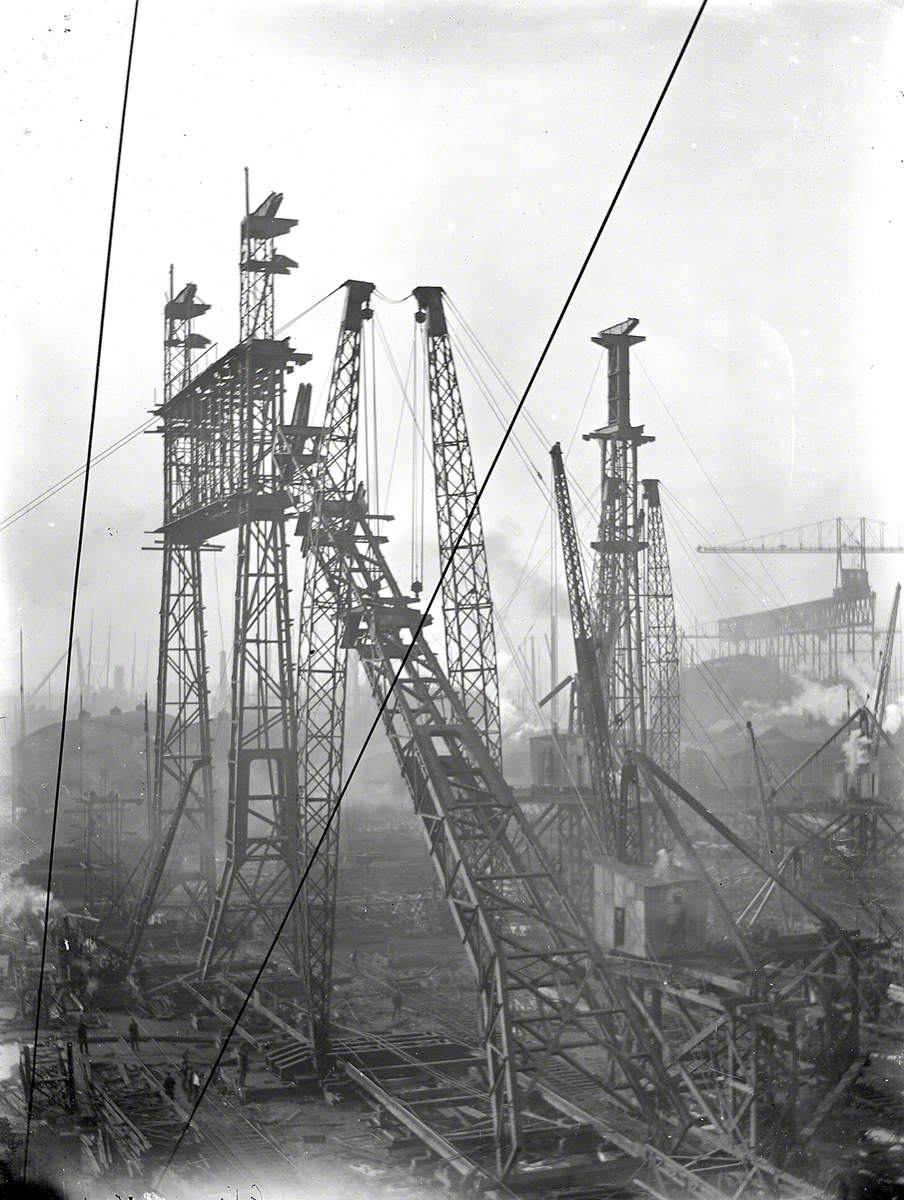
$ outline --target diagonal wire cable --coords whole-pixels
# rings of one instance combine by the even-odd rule
[[[27,1180],[29,1150],[36,1078],[37,1060],[48,938],[55,842],[58,819],[70,686],[78,590],[83,547],[91,464],[112,256],[113,238],[118,195],[127,108],[139,7],[139,0],[135,0],[133,11],[123,92],[120,124],[114,173],[92,394],[86,452],[86,458],[72,586],[66,667],[48,863],[40,968],[37,988],[34,1032],[23,1155],[23,1180]]]
[[[391,696],[424,629],[431,609],[437,599],[460,544],[465,536],[491,478],[590,263],[597,246],[625,187],[709,1],[702,0],[695,16],[611,200],[587,251],[520,398],[498,445],[456,540],[451,549],[403,656],[336,799],[325,821],[320,835],[300,876],[297,886],[212,1065],[184,1126],[158,1176],[155,1187],[159,1187],[164,1176],[179,1150],[211,1082],[215,1077],[232,1035],[242,1018],[274,952],[292,911],[300,896],[313,863],[327,837],[345,794],[357,770]]]

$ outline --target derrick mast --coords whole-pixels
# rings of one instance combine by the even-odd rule
[[[340,822],[338,812],[329,820],[342,788],[348,647],[343,634],[349,601],[337,561],[337,547],[351,521],[356,488],[359,397],[364,324],[371,316],[370,300],[374,284],[348,280],[343,315],[332,373],[323,428],[316,435],[316,464],[311,471],[313,485],[308,505],[302,512],[298,529],[304,536],[305,572],[300,610],[297,668],[298,725],[297,740],[297,770],[302,826],[300,848],[301,862],[311,864],[302,894],[303,967],[310,1034],[319,1058],[328,1044]],[[308,425],[309,390],[305,390],[292,425],[282,429],[292,463],[314,428]],[[334,575],[342,584],[338,590],[331,585]]]
[[[208,345],[208,338],[194,331],[193,322],[210,308],[198,298],[196,285],[190,282],[174,295],[171,267],[169,296],[164,309],[164,368],[162,418],[164,450],[164,523],[162,529],[162,583],[159,632],[153,790],[149,826],[154,844],[159,846],[165,827],[181,799],[185,788],[183,835],[190,830],[197,843],[197,865],[178,878],[197,919],[207,920],[215,887],[213,783],[210,765],[210,728],[201,557],[204,540],[203,531],[181,529],[172,519],[179,505],[192,486],[192,456],[196,438],[191,411],[174,401],[191,383],[198,354]],[[198,774],[192,770],[196,756],[207,757],[207,764]]]
[[[442,582],[442,603],[449,678],[463,700],[467,714],[483,735],[496,765],[501,764],[501,728],[495,631],[486,550],[471,450],[443,301],[443,288],[421,286],[412,292],[419,307],[416,320],[424,326],[434,459],[435,487],[441,568],[451,558],[451,565]]]

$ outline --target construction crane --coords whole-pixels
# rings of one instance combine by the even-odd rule
[[[598,853],[624,856],[629,839],[627,829],[628,813],[622,806],[618,778],[618,766],[613,760],[604,687],[606,667],[586,590],[572,505],[560,444],[556,442],[551,451],[555,499],[571,618],[577,669],[577,691],[594,795],[591,809],[585,811],[587,840],[578,848],[584,864],[573,864],[568,873],[571,879],[584,884],[588,877],[589,850],[594,847]]]
[[[274,281],[297,264],[275,250],[275,241],[298,223],[278,215],[283,195],[273,192],[251,212],[246,177],[246,205],[240,233],[240,341],[173,398],[171,417],[189,411],[195,430],[191,447],[191,488],[182,493],[173,520],[199,538],[233,529],[237,531],[236,581],[232,655],[226,859],[200,951],[199,969],[203,979],[214,969],[228,967],[241,943],[256,929],[274,934],[298,883],[300,827],[297,793],[297,729],[292,655],[286,529],[290,501],[281,483],[282,465],[276,457],[278,429],[284,422],[285,375],[311,359],[274,335]],[[300,921],[294,913],[280,945],[293,969],[301,972]]]
[[[646,1016],[628,999],[617,973],[608,966],[583,918],[551,865],[454,688],[422,634],[426,619],[395,581],[367,519],[366,499],[358,492],[352,525],[341,532],[324,524],[315,529],[314,482],[297,501],[306,518],[309,542],[338,598],[347,597],[345,644],[357,649],[417,813],[421,816],[428,847],[477,980],[488,1076],[487,1086],[503,1179],[516,1160],[524,1135],[526,1089],[539,1083],[556,1063],[574,1064],[577,1049],[601,1051],[599,1066],[580,1058],[579,1075],[624,1104],[623,1087],[648,1121],[658,1121],[664,1096],[677,1120],[687,1120],[686,1102],[664,1066]]]
[[[678,778],[680,771],[680,735],[681,725],[680,702],[679,649],[674,597],[668,549],[660,496],[659,479],[642,479],[644,526],[647,545],[643,562],[643,580],[645,627],[645,649],[648,749],[650,756],[674,778]]]
[[[716,634],[690,635],[717,638],[724,652],[749,653],[774,660],[781,670],[789,673],[806,668],[822,681],[833,682],[841,678],[846,658],[871,669],[875,650],[875,595],[870,586],[867,564],[867,555],[904,554],[904,536],[900,527],[862,517],[854,521],[840,517],[722,545],[698,545],[699,554],[801,555],[806,554],[834,555],[836,561],[835,586],[831,597],[719,620]]]
[[[199,357],[210,341],[194,329],[194,321],[211,307],[199,300],[195,283],[187,283],[176,295],[171,266],[169,292],[164,311],[164,381],[161,413],[164,450],[164,524],[162,530],[162,577],[158,653],[151,834],[158,847],[170,818],[177,806],[184,814],[183,832],[191,831],[198,844],[198,870],[180,881],[198,922],[209,918],[216,884],[212,764],[202,570],[203,535],[173,520],[190,487],[191,461],[199,436],[199,413],[190,406],[180,406],[177,399],[191,384]],[[188,775],[199,782],[183,800]],[[199,754],[207,762],[198,775],[193,765]]]
[[[659,712],[657,735],[663,727],[671,731],[678,721],[677,678],[672,674],[670,638],[661,635],[672,589],[662,527],[651,564],[653,575],[643,576],[650,549],[645,523],[649,515],[661,522],[658,504],[642,506],[638,464],[639,448],[656,440],[644,432],[644,426],[632,423],[630,385],[630,348],[646,339],[634,333],[639,319],[633,317],[603,330],[590,340],[607,349],[607,423],[583,438],[601,443],[601,507],[598,537],[591,545],[596,552],[592,593],[601,644],[606,645],[608,735],[615,753],[624,764],[619,787],[627,794],[620,803],[625,811],[639,814],[639,820],[628,819],[623,826],[627,841],[618,857],[632,863],[650,861],[662,844],[661,821],[653,805],[641,793],[640,780],[631,758],[635,751],[647,752],[650,747],[649,733],[650,713],[648,690],[652,678],[659,689],[658,703],[668,705],[668,713]],[[665,655],[661,662],[650,664],[650,653]],[[664,695],[661,686],[666,677],[670,683]],[[652,625],[655,636],[651,644],[648,636]]]
[[[863,517],[852,519],[837,517],[830,519],[744,539],[730,544],[697,546],[698,553],[708,554],[755,554],[759,555],[814,554],[831,554],[836,557],[837,571],[836,586],[842,586],[841,572],[844,557],[854,557],[860,569],[866,570],[866,556],[870,554],[904,554],[904,531],[901,526]]]
[[[872,742],[874,752],[878,750],[881,733],[885,722],[888,694],[901,594],[901,584],[897,583],[895,590],[891,611],[882,650],[880,655],[877,674],[877,680],[873,695],[872,709],[874,718]]]
[[[277,459],[289,472],[296,462],[313,462],[311,507],[299,524],[305,561],[297,646],[298,796],[302,821],[299,855],[306,862],[322,837],[326,837],[308,872],[301,901],[303,971],[309,1032],[319,1067],[325,1070],[328,1045],[339,840],[339,819],[327,823],[342,786],[348,648],[342,634],[347,597],[334,591],[330,583],[337,570],[334,543],[348,526],[356,489],[359,398],[364,327],[372,314],[370,302],[374,284],[348,280],[322,430],[315,432],[309,421],[310,386],[305,386],[292,424],[279,430],[286,449]],[[317,457],[304,458],[301,446],[314,437]]]
[[[418,306],[416,321],[424,327],[432,437],[435,490],[441,566],[451,558],[451,564],[441,583],[448,677],[461,696],[467,713],[481,732],[497,765],[501,765],[502,752],[497,657],[490,583],[482,521],[476,505],[477,491],[472,455],[443,301],[443,288],[421,286],[412,291]]]

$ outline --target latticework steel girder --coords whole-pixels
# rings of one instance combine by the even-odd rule
[[[356,488],[358,418],[363,322],[370,316],[369,301],[374,284],[349,280],[322,432],[318,439],[313,500],[303,545],[307,559],[301,600],[297,657],[297,778],[302,827],[299,851],[302,861],[310,863],[301,901],[303,964],[309,1031],[319,1060],[328,1046],[339,841],[339,813],[330,821],[342,784],[348,647],[342,638],[348,596],[334,591],[329,580],[338,575],[334,531],[341,535]],[[309,431],[307,411],[296,411],[294,424],[282,432],[290,448],[289,462]]]
[[[200,546],[196,542],[188,545],[174,530],[164,528],[156,709],[154,793],[151,808],[151,833],[158,846],[165,826],[179,804],[196,756],[210,757],[211,744]],[[178,878],[198,919],[205,920],[209,914],[216,882],[212,772],[209,764],[198,776],[185,804],[179,842],[184,843],[188,834],[198,845],[198,866]],[[165,306],[164,369],[164,415],[171,399],[191,383],[197,352],[207,344],[207,339],[193,331],[193,320],[210,308],[197,299],[195,284],[187,284],[176,297],[171,294]],[[164,516],[167,521],[188,480],[194,432],[182,413],[163,417],[164,457]]]
[[[680,759],[680,697],[679,652],[674,598],[668,550],[659,491],[659,480],[645,478],[642,482],[644,505],[644,530],[647,546],[644,558],[644,585],[646,643],[644,656],[647,675],[647,747],[651,757],[676,779],[679,775]]]
[[[601,442],[601,509],[592,587],[600,639],[605,651],[609,735],[616,753],[647,750],[647,709],[641,555],[646,547],[638,485],[638,447],[655,440],[630,422],[630,347],[646,339],[632,332],[638,323],[635,317],[600,332],[592,341],[608,349],[608,387],[607,424],[584,438]],[[651,809],[642,799],[637,775],[628,761],[621,774],[622,802],[632,819],[625,822],[624,861],[638,862],[650,860],[659,846],[658,823]],[[643,819],[633,819],[634,813],[643,814]]]
[[[678,1121],[687,1112],[679,1088],[662,1066],[643,1011],[604,962],[590,932],[545,855],[474,725],[466,718],[456,694],[422,635],[411,638],[424,619],[397,585],[366,522],[363,499],[349,503],[345,531],[331,530],[332,553],[326,555],[324,538],[313,547],[337,597],[350,596],[345,640],[358,649],[394,750],[422,821],[428,846],[477,979],[488,1070],[488,1090],[504,1173],[519,1150],[525,1085],[519,1074],[537,1081],[554,1062],[569,1064],[619,1106],[639,1110],[653,1123],[665,1112]]]
[[[419,308],[417,319],[424,324],[430,404],[440,564],[452,561],[442,581],[442,602],[448,677],[462,698],[466,714],[483,735],[493,760],[501,766],[502,748],[496,644],[488,565],[470,442],[440,287],[417,287],[412,291]]]
[[[235,624],[233,640],[226,861],[200,953],[199,966],[202,976],[227,964],[256,926],[274,935],[299,879],[295,700],[290,640],[289,591],[285,526],[287,501],[276,456],[279,430],[283,424],[284,373],[288,363],[307,361],[274,339],[273,281],[297,264],[275,252],[274,240],[294,227],[296,221],[275,216],[283,198],[274,192],[253,212],[246,212],[241,228],[241,344],[222,359],[224,388],[218,388],[215,367],[206,403],[212,432],[205,455],[193,459],[210,483],[203,510],[185,513],[186,523],[199,517],[223,528],[238,527]],[[295,969],[300,970],[300,927],[294,913],[280,945]],[[238,462],[229,450],[237,442]]]
[[[592,863],[589,856],[595,850],[602,854],[622,855],[626,844],[628,814],[622,807],[616,764],[613,758],[604,690],[604,667],[599,654],[599,640],[586,590],[572,505],[560,446],[558,442],[551,450],[555,498],[569,603],[578,677],[578,696],[594,794],[590,802],[579,798],[584,828],[583,845],[570,844],[580,857],[566,874],[571,885],[580,889],[577,893],[583,904],[587,902],[588,885],[592,880]]]

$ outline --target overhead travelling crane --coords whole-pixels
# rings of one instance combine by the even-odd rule
[[[833,555],[836,561],[835,584],[832,596],[719,620],[714,633],[698,633],[687,636],[719,641],[721,654],[748,653],[772,659],[784,671],[810,670],[823,682],[841,679],[845,659],[853,660],[868,669],[872,667],[876,646],[875,615],[875,593],[870,587],[867,564],[868,555],[904,554],[904,534],[901,527],[862,517],[855,520],[837,518],[726,544],[697,546],[700,554],[739,555]]]

